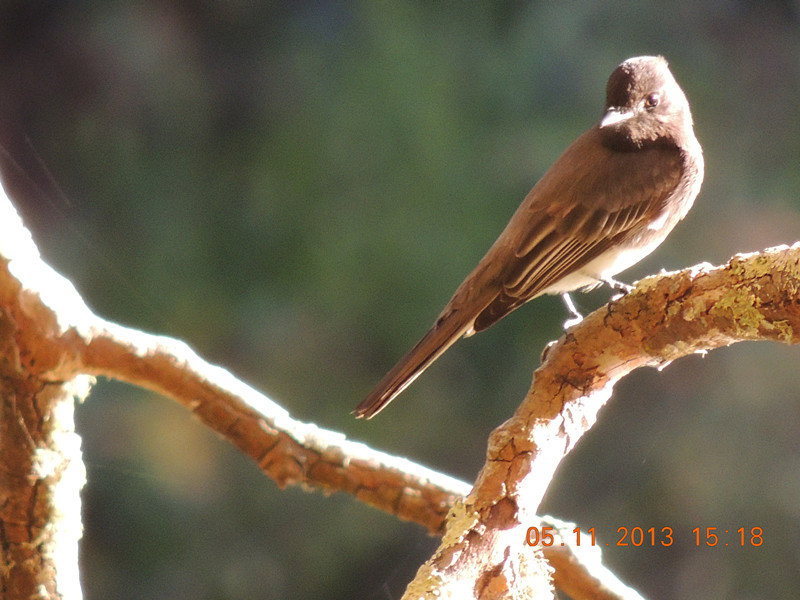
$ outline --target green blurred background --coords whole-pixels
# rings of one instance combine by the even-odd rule
[[[487,434],[509,416],[526,391],[543,346],[560,335],[566,314],[558,298],[541,298],[481,335],[456,345],[379,418],[364,424],[348,414],[366,392],[426,330],[456,287],[492,242],[525,194],[572,139],[600,118],[606,79],[617,63],[633,55],[663,53],[689,98],[706,159],[706,181],[691,215],[653,255],[623,275],[627,280],[704,261],[719,264],[735,253],[800,240],[800,5],[797,1],[631,2],[267,2],[262,0],[4,1],[0,6],[0,123],[6,179],[47,260],[72,280],[98,314],[124,324],[177,337],[281,402],[293,415],[471,481],[482,464]],[[762,343],[737,346],[678,361],[662,371],[639,370],[620,383],[596,425],[564,462],[543,509],[597,531],[608,566],[649,598],[783,599],[800,596],[800,399],[797,348]],[[361,505],[349,497],[280,489],[172,401],[120,384],[100,382],[78,415],[90,480],[84,492],[83,582],[87,599],[396,598],[435,545],[424,531]],[[763,546],[696,546],[692,528],[764,528]],[[673,527],[676,541],[671,548],[615,548],[617,527]],[[610,293],[605,289],[575,297],[584,312],[603,305]]]

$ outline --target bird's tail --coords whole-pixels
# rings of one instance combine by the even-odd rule
[[[455,342],[469,331],[472,323],[464,323],[452,313],[447,317],[440,319],[428,332],[383,378],[372,391],[355,409],[352,413],[358,418],[370,419],[378,413],[409,385],[431,364]]]

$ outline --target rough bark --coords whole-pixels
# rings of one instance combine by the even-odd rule
[[[65,331],[55,313],[42,303],[37,293],[26,287],[10,270],[11,266],[49,277],[45,270],[28,269],[39,262],[35,247],[16,216],[3,206],[0,200],[0,363],[0,598],[9,599],[81,598],[78,564],[78,543],[82,533],[80,492],[85,480],[85,470],[81,459],[80,440],[74,429],[74,402],[87,397],[91,379],[73,368],[64,368],[63,355],[55,342]],[[65,282],[56,276],[52,281],[58,287]]]
[[[632,292],[590,315],[547,349],[542,366],[535,372],[531,389],[513,417],[491,434],[485,465],[466,501],[457,504],[447,522],[442,545],[420,572],[404,598],[514,598],[553,597],[547,590],[547,574],[538,570],[529,578],[532,550],[524,544],[527,526],[538,521],[536,511],[560,461],[595,422],[598,410],[610,396],[615,382],[642,365],[662,367],[677,358],[747,340],[769,340],[794,344],[800,340],[800,244],[793,245],[735,257],[723,268],[706,265],[644,279]]]

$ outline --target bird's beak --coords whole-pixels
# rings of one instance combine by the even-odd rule
[[[606,113],[600,121],[600,127],[602,128],[614,125],[631,118],[635,113],[631,110],[625,110],[615,107],[611,107]]]

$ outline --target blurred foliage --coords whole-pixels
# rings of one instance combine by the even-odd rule
[[[348,411],[430,324],[457,285],[488,248],[528,189],[570,141],[599,118],[607,75],[625,57],[663,53],[689,97],[707,163],[706,182],[692,214],[657,252],[623,276],[628,279],[800,239],[800,5],[793,1],[485,3],[190,1],[6,1],[0,4],[0,129],[4,174],[47,260],[73,281],[100,315],[147,330],[177,336],[282,402],[294,414],[469,480],[481,466],[487,433],[507,417],[526,390],[543,344],[559,335],[565,315],[558,299],[542,298],[481,335],[456,345],[386,412],[370,423],[354,422]],[[608,563],[649,598],[784,598],[797,596],[800,585],[796,540],[800,532],[799,349],[752,343],[682,360],[662,371],[639,371],[623,381],[596,426],[566,461],[543,509],[597,530]],[[101,382],[78,414],[90,477],[84,496],[83,574],[86,598],[396,598],[436,543],[417,528],[362,506],[347,497],[280,491],[251,464],[168,401],[122,385]],[[765,543],[761,548],[695,547],[693,527],[764,527]],[[618,548],[616,529],[673,526],[676,542],[672,548]],[[607,289],[575,298],[585,311],[603,304]]]

